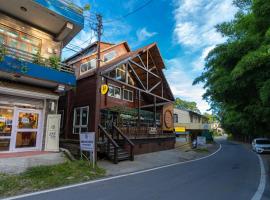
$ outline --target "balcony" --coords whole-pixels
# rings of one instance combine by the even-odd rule
[[[6,79],[10,80],[29,84],[48,88],[52,88],[56,89],[59,85],[63,85],[65,89],[76,85],[76,81],[73,69],[58,61],[55,57],[48,59],[43,58],[37,54],[34,54],[5,45],[0,45],[0,79]]]
[[[206,123],[175,123],[174,126],[177,127],[185,127],[186,130],[208,130],[210,129],[210,125]]]
[[[54,36],[55,40],[59,41],[63,41],[64,46],[73,39],[73,38],[79,31],[83,29],[84,23],[83,10],[79,7],[74,4],[69,0],[13,0],[5,1],[7,0],[0,0],[0,11],[8,15],[24,22],[36,28],[46,32]]]

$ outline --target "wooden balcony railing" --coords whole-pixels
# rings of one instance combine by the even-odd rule
[[[172,133],[163,132],[163,130],[159,127],[154,128],[154,129],[150,127],[119,127],[120,130],[128,137],[132,139],[141,138],[149,138],[166,137],[175,136],[175,135],[172,131]]]
[[[39,54],[33,54],[29,53],[29,52],[14,48],[11,47],[3,44],[0,44],[0,48],[4,48],[4,55],[13,57],[14,58],[23,61],[25,61],[36,64],[46,67],[54,69],[60,71],[74,74],[74,69],[65,64],[58,61],[56,56],[54,59],[47,59],[38,55]]]

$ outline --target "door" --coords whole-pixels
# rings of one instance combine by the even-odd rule
[[[7,152],[11,151],[10,150],[11,139],[13,130],[12,124],[13,122],[14,112],[13,108],[5,107],[0,107],[0,153]]]
[[[12,139],[12,143],[13,151],[22,151],[37,150],[41,150],[42,140],[42,111],[40,110],[30,109],[26,109],[16,108],[15,111],[13,127]]]

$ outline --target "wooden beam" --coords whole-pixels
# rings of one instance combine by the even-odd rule
[[[156,127],[156,97],[154,97],[154,127]]]
[[[146,90],[145,86],[144,85],[140,79],[136,72],[133,68],[132,65],[131,66],[129,62],[128,64],[134,74],[136,78],[144,89]]]
[[[160,81],[150,89],[149,92],[153,91],[159,84],[160,86],[161,81]]]
[[[152,96],[156,96],[157,98],[168,102],[172,102],[173,101],[160,96],[147,91],[148,90],[144,90],[135,86],[128,84],[112,78],[106,75],[101,75],[104,77],[110,80],[115,82],[126,86],[140,91],[141,92],[148,94]]]
[[[150,104],[146,105],[140,107],[142,108],[149,108],[154,107],[154,104]],[[160,103],[156,103],[156,107],[162,106],[168,103],[169,102],[164,102]]]
[[[140,68],[148,72],[152,75],[160,79],[161,79],[159,76],[152,72],[143,67],[137,63],[132,60],[130,60],[128,61]]]
[[[138,55],[139,58],[143,66],[143,67],[147,69],[143,61],[144,60],[142,60],[140,55]]]

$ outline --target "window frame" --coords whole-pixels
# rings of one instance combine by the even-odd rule
[[[127,89],[123,89],[123,97],[122,95],[123,99],[123,100],[131,102],[135,101],[134,100],[133,94],[134,94],[132,90]],[[128,96],[130,96],[130,92],[132,94],[131,98],[132,97],[131,99],[133,100],[127,99],[125,98],[124,93],[126,90],[128,92]]]
[[[116,50],[111,50],[113,51],[109,51],[109,52],[104,54],[103,56],[103,60],[105,63],[110,61],[117,57],[117,53]],[[114,51],[115,57],[114,55],[111,59],[105,60],[105,57],[109,54],[113,53]]]
[[[81,133],[81,129],[83,128],[87,128],[88,130],[89,120],[89,106],[83,106],[81,107],[74,107],[73,112],[73,134],[77,134],[76,135]],[[85,109],[87,109],[87,123],[86,125],[82,125],[82,113],[83,109],[87,108]],[[76,113],[79,108],[80,112],[80,120],[79,125],[77,125],[75,124],[76,120],[76,114],[78,113]],[[79,132],[75,132],[75,129],[79,129]]]
[[[62,108],[62,110],[59,110],[58,113],[59,114],[61,115],[60,125],[60,129],[63,129],[64,127],[64,120],[65,112]]]
[[[120,92],[120,97],[119,98],[115,96],[115,91],[113,96],[109,95],[110,94],[108,90],[108,94],[107,92],[108,96],[114,98],[118,99],[122,99],[122,92],[121,87],[111,84],[109,84],[109,89],[110,91],[110,86],[114,88],[118,88]]]
[[[174,113],[173,115],[174,119],[174,123],[178,123],[178,114]]]
[[[88,73],[90,71],[94,71],[92,70],[96,69],[97,65],[96,67],[96,59],[94,58],[92,59],[80,64],[80,75],[82,75]],[[89,62],[90,64],[93,60],[95,63],[95,67],[94,67],[90,69],[88,68],[89,66]],[[82,70],[82,65],[84,65],[87,64],[87,70],[83,72],[82,72],[81,68]]]
[[[0,27],[3,31],[4,32],[0,32],[1,35],[4,36],[4,42],[7,46],[11,46],[9,44],[11,40],[16,40],[17,42],[16,47],[12,47],[12,48],[13,48],[24,51],[30,54],[36,54],[32,52],[33,47],[38,49],[38,52],[40,52],[42,47],[42,39],[29,34],[16,29],[10,27],[0,23]],[[28,38],[33,39],[31,40],[36,42],[30,42],[24,39],[23,40],[23,36],[27,36],[25,37]],[[27,48],[27,50],[22,50],[21,47],[22,44],[25,44]],[[8,34],[11,33],[13,32],[17,34],[17,37],[13,37],[12,34]]]

